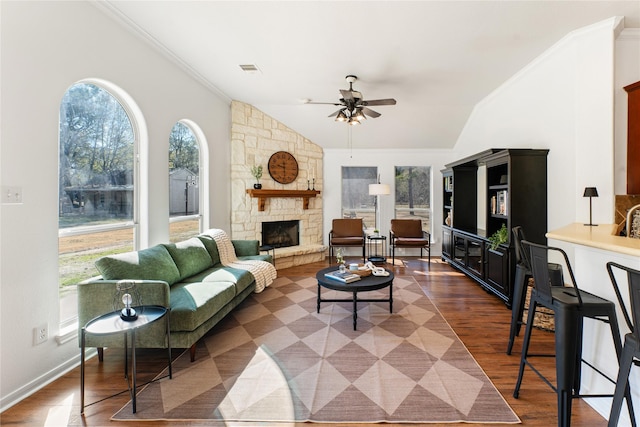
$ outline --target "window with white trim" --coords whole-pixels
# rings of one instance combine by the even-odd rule
[[[431,167],[427,166],[395,166],[395,205],[394,207],[396,219],[421,219],[423,230],[431,232],[431,176]]]
[[[378,171],[377,167],[360,167],[342,166],[342,218],[363,218],[363,223],[365,228],[375,228],[375,196],[369,195],[369,184],[373,184],[377,183],[377,175]]]
[[[135,160],[138,148],[137,135],[132,124],[131,116],[114,94],[97,84],[89,83],[78,83],[69,88],[61,101],[59,120],[59,183],[58,187],[59,233],[59,287],[61,328],[77,321],[77,283],[98,274],[94,264],[95,260],[105,255],[135,250],[136,220],[136,186],[137,166]]]
[[[169,140],[169,206],[170,222],[169,233],[171,242],[180,241],[200,233],[201,229],[201,221],[200,172],[200,152],[198,138],[189,125],[183,122],[177,122],[172,129]]]

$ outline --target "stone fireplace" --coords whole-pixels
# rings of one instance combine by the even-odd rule
[[[279,248],[295,246],[299,245],[299,220],[290,220],[288,221],[272,221],[262,222],[262,245],[267,245]]]
[[[265,234],[262,223],[283,222],[298,222],[298,245],[276,247],[275,252],[277,269],[324,260],[327,248],[323,243],[322,169],[323,153],[322,148],[250,105],[233,100],[231,107],[232,124],[231,129],[231,235],[233,239],[253,239],[265,244]],[[247,194],[247,189],[252,189],[255,181],[250,172],[252,165],[262,165],[264,173],[260,181],[264,189],[291,190],[308,190],[308,180],[315,179],[315,189],[321,192],[315,197],[310,199],[306,209],[301,198],[287,198],[271,197],[266,202],[263,211],[259,210],[258,199]],[[300,170],[294,183],[283,185],[273,180],[268,174],[267,163],[272,154],[278,151],[287,151],[295,156]]]

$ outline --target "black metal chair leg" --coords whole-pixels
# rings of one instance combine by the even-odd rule
[[[629,348],[624,348],[620,362],[620,366],[614,394],[614,396],[608,423],[608,427],[617,427],[622,407],[622,402],[626,394],[629,389],[628,384],[628,379],[633,360],[633,350]]]
[[[534,300],[530,305],[527,319],[527,323],[525,329],[525,333],[522,350],[518,377],[514,391],[513,395],[514,399],[519,397],[519,390],[522,382],[525,365],[528,354],[528,350],[534,319],[536,309],[537,305]]]
[[[513,345],[515,340],[515,336],[518,336],[521,328],[525,302],[527,285],[526,280],[527,279],[526,268],[521,265],[516,265],[516,270],[514,284],[514,296],[512,304],[512,311],[509,340],[506,354],[510,355],[512,351]]]

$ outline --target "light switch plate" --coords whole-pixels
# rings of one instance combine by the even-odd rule
[[[16,186],[2,186],[1,190],[2,204],[22,204],[22,187]]]

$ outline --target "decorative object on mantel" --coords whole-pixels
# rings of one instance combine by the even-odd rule
[[[260,180],[262,176],[263,170],[263,166],[261,165],[255,165],[251,167],[251,173],[257,181],[254,185],[254,189],[261,189],[262,187]]]
[[[321,193],[319,190],[289,190],[267,189],[246,189],[246,193],[255,198],[258,198],[258,210],[261,211],[265,210],[266,199],[271,198],[303,198],[303,209],[307,210],[309,206],[309,199],[314,198]]]
[[[288,184],[294,182],[297,178],[299,169],[297,161],[291,153],[284,151],[278,151],[271,156],[268,162],[268,169],[269,173],[274,180],[282,184]]]
[[[583,197],[589,197],[590,214],[589,218],[590,218],[589,224],[583,224],[586,226],[597,226],[597,224],[593,224],[592,221],[592,198],[594,197],[598,197],[597,187],[585,187]]]

